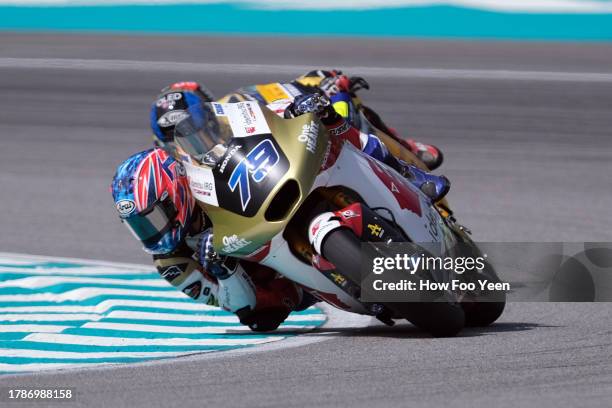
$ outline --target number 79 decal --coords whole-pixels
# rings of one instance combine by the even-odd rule
[[[228,185],[232,192],[239,188],[243,212],[251,199],[251,195],[249,181],[251,177],[255,183],[259,183],[264,180],[272,169],[279,161],[279,155],[273,143],[268,138],[255,146],[235,168],[229,178]]]

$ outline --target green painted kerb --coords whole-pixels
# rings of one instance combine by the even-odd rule
[[[25,31],[81,31],[106,32],[174,33],[181,34],[196,33],[322,35],[347,36],[389,36],[557,40],[586,40],[607,41],[612,40],[612,14],[507,14],[444,6],[350,11],[288,11],[260,10],[225,4],[221,5],[168,5],[61,7],[22,7],[0,6],[0,30]]]

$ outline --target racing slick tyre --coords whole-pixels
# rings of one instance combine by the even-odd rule
[[[469,327],[485,327],[490,325],[500,317],[504,310],[505,306],[505,302],[462,302],[461,305],[465,313],[465,324]]]
[[[384,305],[393,312],[395,316],[401,316],[419,328],[428,332],[436,337],[448,337],[456,335],[465,326],[465,315],[463,309],[458,303],[450,301],[437,301],[433,302],[406,302],[402,303],[390,302]],[[322,245],[322,256],[334,265],[338,271],[358,286],[361,281],[361,261],[362,255],[361,242],[351,230],[345,228],[341,228],[332,232],[327,236]]]
[[[485,327],[490,325],[498,319],[504,311],[506,302],[506,296],[505,292],[497,291],[484,291],[471,299],[461,302],[461,305],[464,310],[466,318],[466,326],[471,327]],[[487,263],[480,277],[485,278],[490,282],[495,283],[501,282],[491,265]]]

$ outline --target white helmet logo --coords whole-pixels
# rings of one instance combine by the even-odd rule
[[[159,118],[157,122],[160,127],[167,127],[172,126],[189,115],[183,110],[175,110],[167,112]]]
[[[131,200],[123,199],[125,200],[121,200],[116,203],[116,208],[119,213],[120,217],[126,217],[132,213],[133,213],[136,208],[135,202]]]

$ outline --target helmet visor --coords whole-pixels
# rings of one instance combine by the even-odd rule
[[[122,220],[135,237],[142,242],[145,248],[150,248],[160,241],[165,234],[170,231],[174,224],[174,220],[176,216],[176,209],[167,195],[164,199],[157,201],[150,207],[138,214],[133,215]]]

